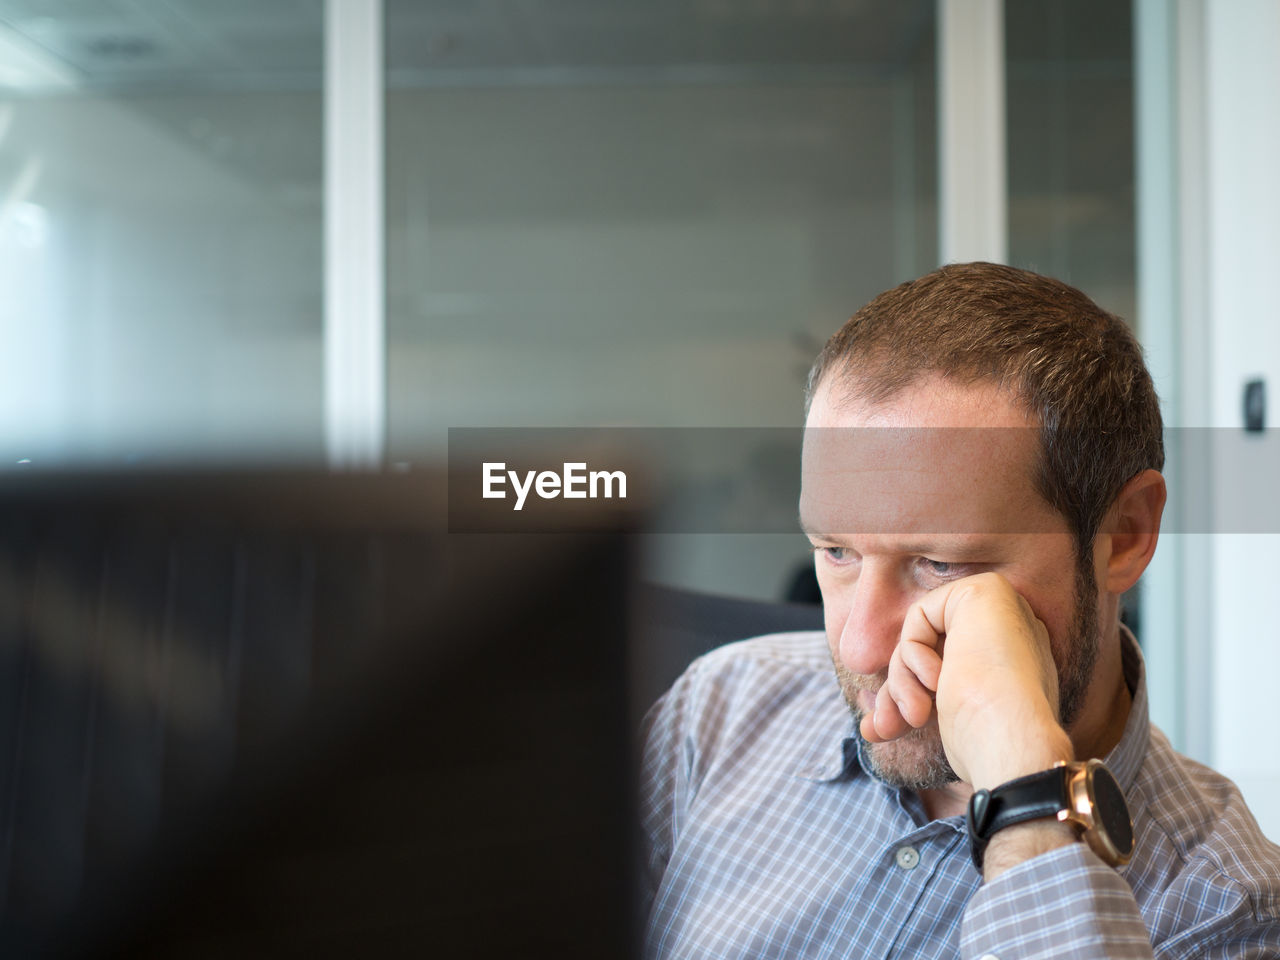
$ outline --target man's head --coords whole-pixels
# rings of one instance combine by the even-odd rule
[[[1118,598],[1145,565],[1137,539],[1112,536],[1118,503],[1130,504],[1140,486],[1137,526],[1159,523],[1154,483],[1141,480],[1164,462],[1158,402],[1137,343],[1123,323],[1065,284],[1016,269],[982,263],[950,266],[882,294],[861,310],[829,341],[811,372],[801,514],[813,542],[836,672],[856,714],[865,711],[881,682],[908,604],[946,581],[993,569],[1005,576],[1047,626],[1058,669],[1062,725],[1091,721],[1089,694],[1103,630],[1114,632]],[[871,755],[885,777],[913,787],[940,786],[950,776],[934,724],[900,741],[877,745]],[[857,432],[856,453],[830,439]],[[1100,603],[1100,576],[1108,594]]]
[[[1161,470],[1164,458],[1159,402],[1136,339],[1121,319],[1102,310],[1080,291],[1056,280],[1012,267],[980,262],[950,265],[882,293],[861,309],[828,341],[810,372],[807,405],[822,382],[844,383],[866,402],[885,401],[931,373],[961,384],[984,382],[1000,386],[1021,404],[1041,432],[1041,451],[1035,479],[1040,495],[1068,520],[1082,552],[1092,542],[1101,519],[1125,483],[1144,469]]]

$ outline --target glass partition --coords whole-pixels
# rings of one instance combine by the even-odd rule
[[[1007,89],[1010,263],[1063,279],[1082,289],[1104,307],[1136,323],[1136,297],[1133,36],[1131,4],[1099,0],[1020,0],[1006,4]]]
[[[49,464],[278,456],[322,457],[322,5],[317,2],[253,5],[148,0],[127,4],[51,5],[0,1],[0,287],[0,460]]]
[[[388,445],[392,459],[412,460],[442,451],[448,426],[783,426],[801,423],[804,377],[820,345],[856,308],[881,289],[931,268],[937,258],[934,3],[766,5],[676,0],[620,6],[554,0],[518,5],[387,0]],[[807,553],[800,537],[660,545],[654,575],[689,586],[774,597]],[[799,460],[784,456],[770,469],[797,472]]]

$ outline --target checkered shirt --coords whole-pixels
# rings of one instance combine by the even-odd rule
[[[1007,960],[1030,958],[1280,958],[1280,848],[1265,839],[1233,783],[1177,753],[1149,719],[1141,653],[1126,633],[1123,664],[1134,700],[1122,740],[1105,760],[1126,794],[1135,829],[1135,857],[1119,871],[1106,866],[1082,843],[1073,844],[1022,863],[985,886],[971,862],[963,817],[930,820],[916,794],[888,786],[865,772],[851,715],[839,691],[822,633],[777,634],[730,645],[697,660],[647,716],[641,803],[647,851],[646,956],[657,958],[960,958]]]

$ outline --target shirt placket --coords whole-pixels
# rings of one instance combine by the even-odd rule
[[[963,837],[947,822],[935,822],[903,834],[880,847],[863,874],[857,891],[849,898],[843,930],[855,951],[844,955],[869,958],[954,956],[959,914],[948,920],[921,907],[935,888],[963,885],[967,879],[956,874]]]

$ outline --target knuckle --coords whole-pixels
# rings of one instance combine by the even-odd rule
[[[997,572],[987,571],[975,575],[971,578],[974,588],[983,593],[1001,593],[1011,590],[1007,580]]]
[[[957,600],[975,600],[990,604],[1011,604],[1024,612],[1028,612],[1030,608],[1025,599],[1013,587],[1005,577],[995,571],[986,571],[967,578],[957,584]]]

